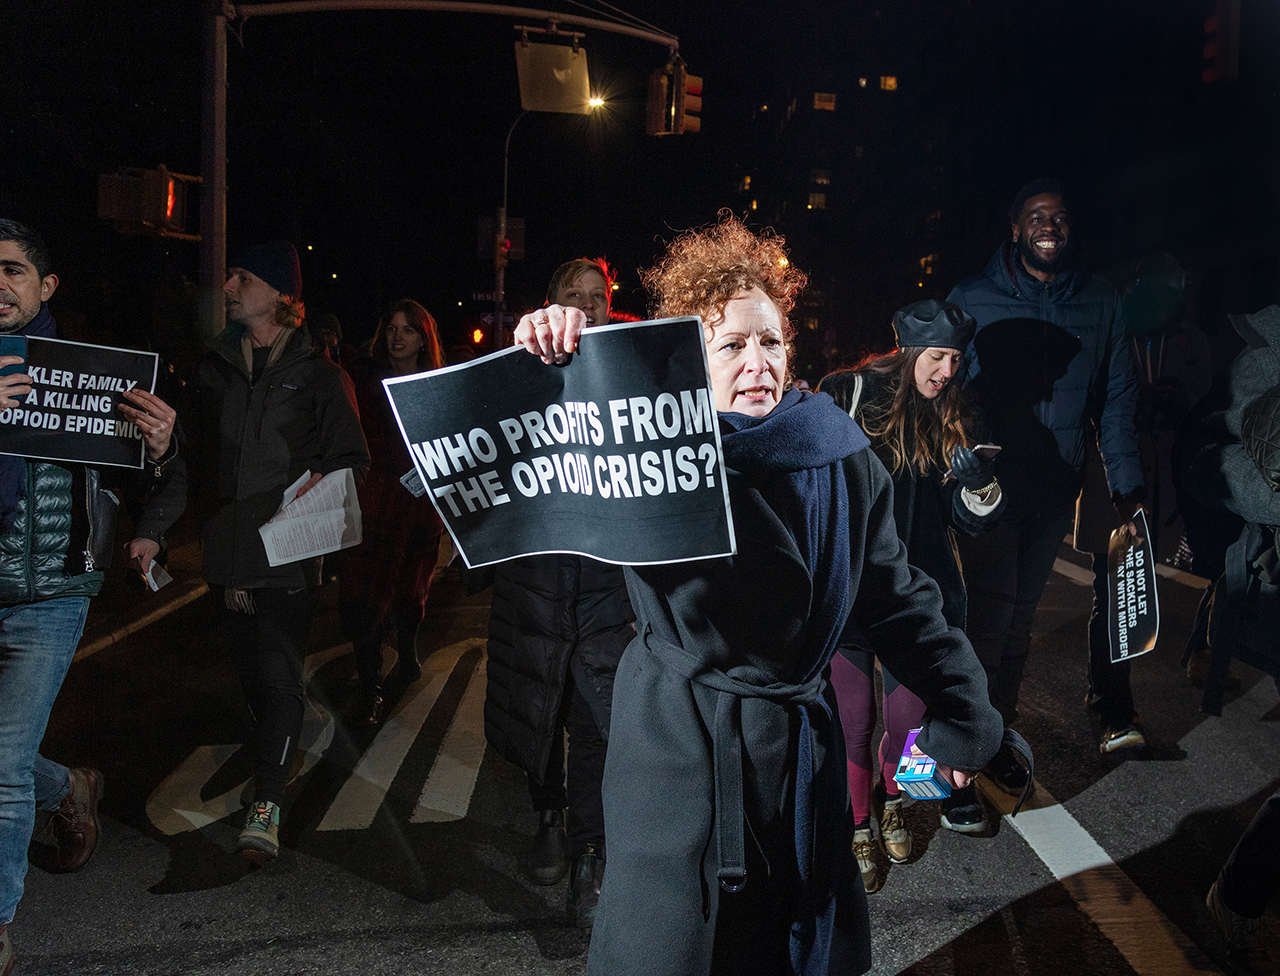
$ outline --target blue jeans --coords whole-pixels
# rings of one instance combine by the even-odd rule
[[[84,627],[89,604],[88,597],[68,597],[0,608],[0,926],[11,921],[21,897],[36,806],[55,810],[70,788],[68,770],[37,755],[53,704],[67,672]]]

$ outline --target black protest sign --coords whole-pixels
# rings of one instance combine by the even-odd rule
[[[1111,662],[1115,663],[1146,653],[1154,648],[1158,636],[1159,614],[1154,558],[1145,513],[1139,510],[1133,520],[1138,530],[1138,537],[1132,537],[1124,526],[1112,532],[1108,555],[1108,615]]]
[[[153,393],[158,367],[158,354],[38,337],[27,337],[23,371],[32,378],[32,389],[16,406],[0,411],[0,452],[36,459],[143,468],[145,447],[140,430],[124,418],[118,407],[125,391],[138,387]]]
[[[565,367],[549,366],[519,346],[464,365],[383,382],[416,468],[468,566],[475,567],[523,555],[551,552],[577,553],[620,564],[661,563],[732,554],[735,549],[714,401],[710,388],[702,324],[696,317],[595,327],[583,333],[579,350]]]

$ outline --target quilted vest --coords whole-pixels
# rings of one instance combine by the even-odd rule
[[[70,470],[50,463],[28,462],[26,466],[26,488],[11,530],[0,536],[0,604],[18,604],[59,597],[95,595],[101,588],[104,573],[87,566],[84,551],[68,553],[72,545],[74,499],[73,476]]]

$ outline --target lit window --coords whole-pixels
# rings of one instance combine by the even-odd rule
[[[813,106],[814,110],[834,111],[836,107],[836,95],[833,93],[825,93],[815,92],[813,102]]]
[[[826,194],[823,192],[813,192],[809,194],[808,205],[808,209],[826,209]]]
[[[930,275],[933,273],[933,269],[936,258],[936,254],[929,254],[919,259],[919,264],[923,274]]]
[[[863,88],[867,88],[867,78],[861,76],[858,80],[859,87]]]
[[[929,221],[935,221],[940,220],[942,216],[942,210],[937,210],[930,214],[927,219]]]
[[[896,76],[880,76],[880,87],[882,90],[893,91],[897,90],[898,85]]]
[[[750,206],[751,211],[756,211],[758,208],[758,203],[756,199],[752,199]]]
[[[803,320],[806,328],[811,331],[816,331],[819,325],[819,321],[817,317],[807,317]]]
[[[818,185],[830,185],[831,179],[831,174],[830,170],[813,170],[811,174],[811,183]]]
[[[741,178],[739,189],[740,192],[745,192],[751,189],[751,175],[746,175]]]

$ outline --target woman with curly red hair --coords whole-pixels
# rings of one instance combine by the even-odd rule
[[[931,705],[920,747],[955,769],[979,769],[999,746],[1002,724],[985,697],[982,670],[962,635],[946,626],[936,585],[908,565],[894,529],[890,479],[856,423],[828,397],[787,389],[789,313],[806,278],[787,262],[781,238],[754,234],[734,218],[679,237],[646,278],[658,316],[702,316],[713,398],[717,407],[737,544],[736,556],[626,569],[638,629],[617,671],[603,793],[610,860],[591,941],[589,975],[697,976],[703,974],[863,973],[871,963],[866,897],[853,860],[843,742],[826,673],[844,627],[851,620]],[[553,305],[521,319],[516,340],[548,362],[564,363],[576,347],[584,316]],[[948,771],[959,786],[969,777]]]

